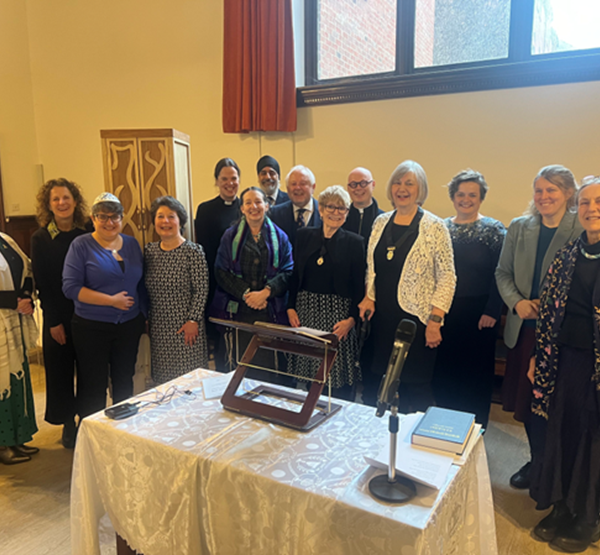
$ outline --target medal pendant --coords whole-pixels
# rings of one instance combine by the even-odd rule
[[[322,256],[317,259],[317,263],[320,267],[324,262],[324,258]]]
[[[389,249],[387,253],[387,260],[391,261],[393,259],[394,255],[394,250]]]

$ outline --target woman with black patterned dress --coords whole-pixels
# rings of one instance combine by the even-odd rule
[[[444,221],[449,230],[452,241],[457,284],[454,300],[445,320],[445,341],[439,345],[434,374],[434,390],[436,402],[439,406],[474,413],[477,422],[486,428],[488,420],[492,394],[495,362],[495,345],[502,306],[502,301],[497,288],[494,274],[506,232],[504,225],[499,221],[480,215],[479,210],[489,188],[482,174],[471,170],[465,170],[456,175],[447,186],[457,215]]]
[[[208,291],[208,270],[202,246],[186,240],[182,235],[187,219],[187,214],[182,204],[171,196],[164,196],[154,200],[151,207],[151,214],[155,229],[162,241],[147,244],[145,251],[145,281],[149,296],[149,315],[151,346],[151,368],[153,380],[158,384],[169,381],[199,367],[206,368],[208,363],[204,314]]]
[[[364,279],[366,266],[364,239],[356,234],[342,229],[351,205],[350,195],[340,186],[335,185],[323,190],[318,199],[322,226],[298,230],[295,251],[295,264],[290,285],[290,295],[288,303],[288,315],[291,325],[295,327],[303,326],[333,333],[339,338],[338,354],[330,373],[333,396],[353,401],[357,383],[361,379],[360,368],[355,365],[358,347],[355,326],[359,316],[358,305],[364,294]],[[319,366],[318,360],[293,354],[290,360],[290,372],[301,377],[314,378]]]

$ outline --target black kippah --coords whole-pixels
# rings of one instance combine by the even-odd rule
[[[280,178],[281,174],[279,164],[276,159],[268,155],[264,155],[266,156],[261,157],[257,163],[257,175],[266,167],[270,167],[274,169],[277,173]]]

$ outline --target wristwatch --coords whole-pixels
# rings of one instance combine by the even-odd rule
[[[429,321],[432,321],[436,323],[443,324],[444,318],[441,316],[434,314],[430,314],[428,318]]]

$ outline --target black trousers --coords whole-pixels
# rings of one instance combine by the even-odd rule
[[[46,382],[46,403],[45,420],[52,424],[59,425],[73,420],[77,411],[75,395],[75,385],[74,381],[76,365],[76,354],[72,336],[71,321],[69,319],[62,322],[66,336],[66,345],[61,345],[52,338],[49,325],[45,322],[43,328],[43,348]]]
[[[145,322],[143,315],[139,314],[136,318],[124,323],[116,324],[84,319],[74,315],[72,322],[72,333],[78,361],[77,402],[78,412],[81,419],[105,408],[107,386],[109,375],[111,381],[113,402],[118,403],[132,396],[133,392],[133,379],[140,338],[144,330]]]

